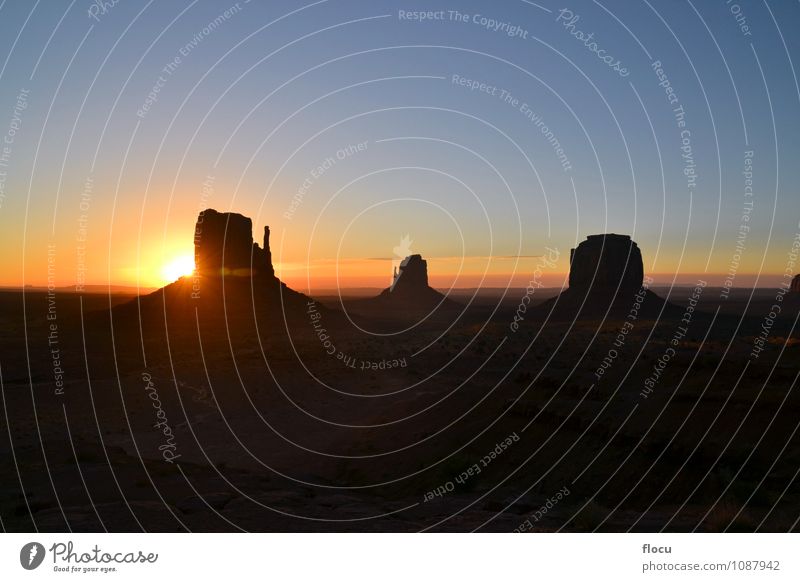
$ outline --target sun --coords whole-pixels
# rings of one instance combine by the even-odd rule
[[[192,275],[195,267],[194,258],[192,255],[183,255],[173,259],[173,260],[162,267],[162,278],[167,282],[172,282],[184,276]]]

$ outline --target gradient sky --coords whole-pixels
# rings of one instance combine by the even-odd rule
[[[343,286],[382,286],[389,281],[394,250],[405,234],[428,260],[432,283],[441,286],[526,284],[547,246],[562,252],[555,269],[546,269],[545,283],[559,285],[568,269],[569,249],[591,233],[629,233],[642,249],[646,270],[662,281],[721,280],[730,268],[742,224],[749,226],[734,286],[778,284],[800,222],[800,93],[793,65],[800,63],[800,5],[794,2],[547,2],[386,2],[382,1],[154,2],[123,0],[103,11],[90,1],[6,1],[0,4],[0,139],[9,138],[0,176],[0,286],[48,283],[48,245],[55,245],[50,275],[57,285],[74,285],[82,270],[87,284],[164,284],[163,266],[192,252],[193,224],[204,206],[252,216],[256,241],[266,223],[271,226],[276,270],[297,289]],[[753,209],[746,224],[743,220],[745,151],[753,151]],[[629,71],[620,76],[572,33],[580,30]],[[653,66],[659,62],[686,115],[682,129]],[[697,178],[694,190],[688,187],[681,131],[686,129]],[[417,22],[401,18],[400,11],[444,10],[444,20]],[[453,83],[453,74],[497,88],[494,95]],[[477,14],[519,29],[515,36],[487,28]],[[525,115],[523,104],[553,132],[549,137]],[[160,83],[157,99],[143,112],[149,93]],[[564,8],[580,18],[566,28]],[[557,139],[564,152],[560,161],[551,140]],[[454,18],[451,9],[467,15],[467,22]]]

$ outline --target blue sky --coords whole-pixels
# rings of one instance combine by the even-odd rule
[[[258,235],[263,224],[271,225],[286,278],[331,278],[330,265],[340,264],[346,282],[368,278],[377,270],[364,260],[389,257],[403,234],[446,275],[465,259],[458,285],[473,286],[481,274],[529,276],[533,258],[549,246],[567,250],[590,233],[630,233],[642,248],[647,273],[679,273],[681,279],[728,272],[743,222],[745,152],[753,151],[753,207],[735,285],[778,283],[800,219],[799,172],[800,98],[793,64],[800,62],[796,30],[800,20],[798,3],[730,2],[440,2],[142,2],[122,0],[102,11],[89,1],[5,1],[1,8],[0,133],[7,135],[21,91],[28,91],[11,147],[0,214],[6,266],[1,284],[40,283],[46,278],[45,240],[59,246],[58,282],[72,285],[77,261],[85,261],[87,282],[156,283],[158,265],[192,249],[191,230],[200,205],[252,215]],[[671,105],[652,64],[658,60],[679,101]],[[88,249],[85,259],[77,259],[77,228],[83,215]],[[697,178],[691,190],[685,174],[687,137]],[[435,12],[436,19],[420,22],[400,16],[419,10]],[[625,65],[625,77],[603,62],[595,50]],[[213,175],[213,196],[202,198],[202,182]],[[473,90],[452,80],[454,75],[486,86]],[[80,206],[86,182],[92,176],[91,202]],[[141,109],[156,86],[160,91],[145,113]],[[678,127],[674,107],[685,110],[684,127]],[[321,172],[315,170],[329,158],[336,160]],[[309,180],[300,202],[295,194]]]

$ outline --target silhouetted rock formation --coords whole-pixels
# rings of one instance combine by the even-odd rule
[[[263,257],[263,261],[266,266],[265,270],[265,274],[271,277],[274,277],[274,269],[272,263],[272,256],[270,248],[270,241],[269,243],[270,233],[269,226],[264,226],[263,244],[264,246],[262,251]],[[257,248],[257,244],[253,246]]]
[[[442,304],[453,304],[445,296],[429,286],[428,281],[427,262],[418,254],[407,256],[402,262],[394,274],[392,285],[381,293],[378,298],[395,305],[399,308],[417,310],[423,309],[428,310]]]
[[[197,312],[205,318],[224,318],[228,321],[258,321],[259,326],[270,321],[270,329],[283,318],[307,321],[306,309],[310,298],[289,288],[275,276],[269,244],[269,227],[264,228],[263,248],[253,241],[251,219],[236,213],[220,213],[213,209],[207,209],[199,213],[194,232],[195,258],[196,269],[193,275],[182,278],[154,292],[115,309],[120,316],[139,317],[154,324],[165,317],[180,325],[192,320]]]
[[[405,257],[396,271],[391,285],[374,298],[349,301],[346,310],[360,317],[366,317],[373,321],[394,321],[407,322],[411,320],[420,321],[435,313],[441,315],[447,313],[449,318],[456,311],[460,312],[460,305],[428,285],[427,262],[418,254]]]
[[[571,249],[569,283],[570,289],[584,293],[598,291],[614,293],[619,288],[620,292],[638,291],[643,282],[643,265],[641,253],[638,246],[628,235],[609,234],[589,235],[577,248]]]
[[[240,276],[263,275],[274,278],[274,271],[271,261],[271,253],[269,247],[269,226],[264,229],[263,249],[253,241],[251,219],[236,213],[221,213],[209,208],[199,213],[194,234],[195,253],[195,265],[198,273],[202,276],[210,277],[217,276]]]
[[[638,317],[657,317],[675,314],[675,307],[649,290],[642,287],[644,278],[642,256],[639,248],[629,235],[612,234],[591,235],[576,248],[571,250],[570,261],[569,288],[556,297],[545,302],[539,308],[540,312],[545,311],[559,317],[616,317],[626,314],[636,305]]]
[[[790,291],[795,294],[800,294],[800,273],[793,278],[793,279],[791,283]]]
[[[395,271],[393,282],[389,290],[393,294],[401,295],[418,293],[422,289],[429,288],[428,282],[427,263],[419,254],[407,256],[400,264],[399,269]]]

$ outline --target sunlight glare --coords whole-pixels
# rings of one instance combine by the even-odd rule
[[[162,269],[162,276],[165,282],[172,282],[184,276],[191,276],[195,267],[193,255],[185,255],[175,258],[170,262],[164,265]]]

